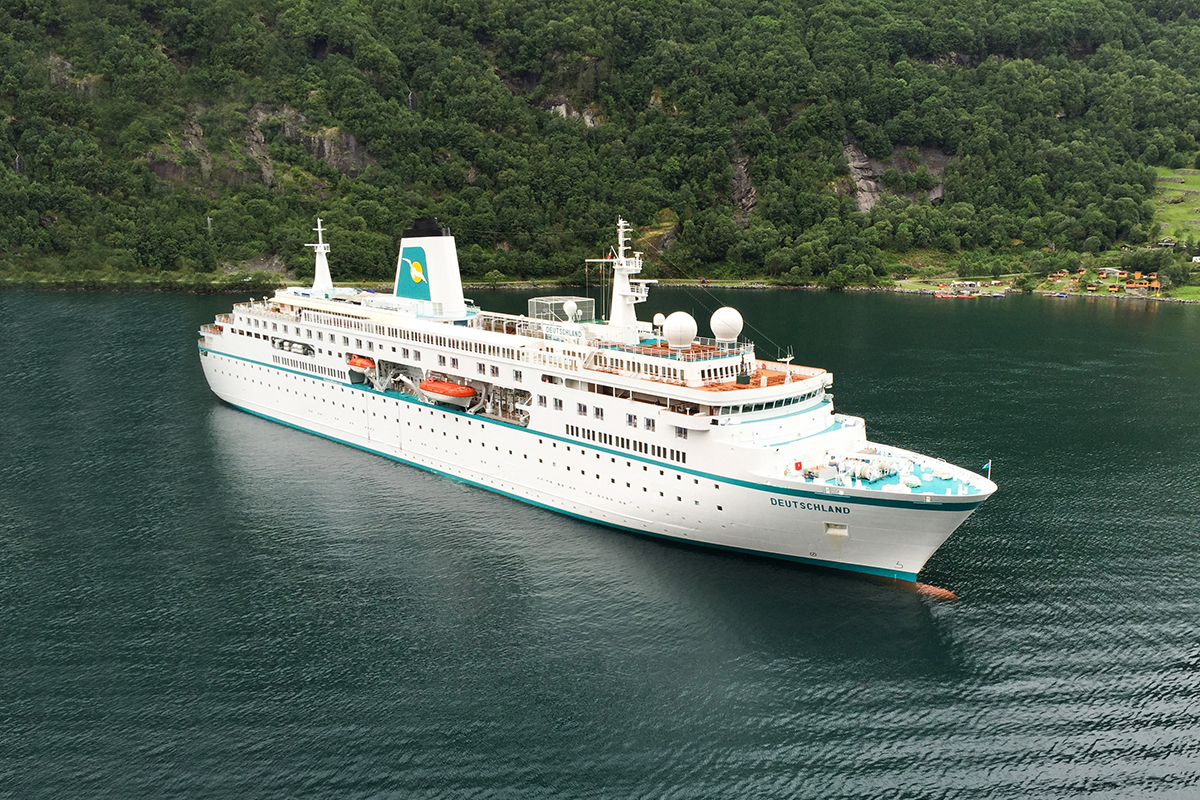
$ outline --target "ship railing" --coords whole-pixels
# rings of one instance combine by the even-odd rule
[[[758,361],[758,368],[786,374],[790,374],[795,377],[806,378],[819,376],[826,373],[826,369],[765,360]]]
[[[669,348],[665,339],[661,339],[658,343],[630,345],[611,342],[602,342],[597,344],[601,349],[625,352],[676,361],[693,362],[730,358],[754,353],[754,346],[752,342],[720,342],[710,337],[695,337],[690,348],[677,350]]]
[[[533,365],[550,367],[572,371],[579,371],[582,367],[581,361],[577,357],[554,353],[548,353],[541,351],[534,351],[529,354],[528,361]]]

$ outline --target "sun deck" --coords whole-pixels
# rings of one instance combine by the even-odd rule
[[[887,493],[944,496],[972,496],[986,493],[987,487],[978,483],[979,477],[960,468],[942,461],[907,452],[881,452],[872,447],[852,454],[828,457],[816,463],[803,465],[791,464],[783,468],[784,475],[791,480],[806,485],[830,490],[835,488],[868,489]]]

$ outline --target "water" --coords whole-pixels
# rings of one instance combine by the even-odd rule
[[[195,330],[232,298],[0,293],[0,797],[750,797],[891,798],[1194,797],[1200,789],[1200,495],[1196,469],[1200,431],[1200,309],[1099,299],[946,301],[904,296],[741,291],[721,293],[660,289],[643,314],[685,308],[704,321],[719,301],[736,304],[753,325],[762,356],[791,344],[799,362],[831,368],[840,410],[866,416],[871,435],[976,469],[991,458],[1000,490],[929,562],[921,579],[960,594],[951,604],[859,577],[642,539],[548,513],[233,411],[207,392],[194,348]],[[522,295],[473,292],[484,307],[521,310]]]

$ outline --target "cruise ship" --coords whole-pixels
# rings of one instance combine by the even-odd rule
[[[638,534],[914,582],[931,554],[997,489],[990,479],[929,456],[870,441],[862,418],[835,413],[829,392],[833,375],[822,369],[759,358],[735,308],[719,308],[710,318],[711,338],[699,337],[696,320],[683,311],[639,321],[637,311],[655,281],[641,279],[642,253],[631,252],[629,224],[617,221],[617,244],[601,262],[611,280],[611,309],[606,320],[597,317],[592,297],[551,296],[529,299],[526,315],[486,312],[464,298],[454,237],[433,219],[420,220],[402,236],[392,293],[333,287],[323,229],[318,218],[314,283],[239,304],[200,329],[198,348],[205,376],[216,397],[246,412],[559,513]]]

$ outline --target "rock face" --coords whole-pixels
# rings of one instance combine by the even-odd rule
[[[574,109],[569,102],[561,98],[550,101],[550,102],[545,108],[565,118],[573,118],[581,120],[588,128],[595,127],[600,123],[599,117],[590,110],[586,108],[578,110]]]
[[[854,141],[847,139],[843,145],[843,150],[850,172],[850,190],[860,211],[868,211],[878,202],[885,188],[878,181],[889,166],[903,173],[916,172],[922,167],[940,181],[927,192],[914,192],[904,194],[914,200],[923,197],[932,202],[939,202],[944,197],[944,187],[940,180],[951,157],[940,150],[924,147],[915,149],[915,159],[912,155],[914,148],[896,148],[887,163],[867,156]]]
[[[731,183],[735,222],[742,228],[748,228],[750,217],[757,204],[757,194],[747,169],[749,157],[742,152],[739,144],[734,141],[731,163],[732,172]]]
[[[307,118],[287,106],[276,109],[256,104],[247,114],[240,143],[241,156],[257,165],[257,174],[238,165],[219,165],[209,150],[203,130],[198,120],[199,112],[194,109],[183,125],[178,147],[186,154],[183,160],[163,147],[156,147],[150,154],[152,171],[161,179],[171,181],[194,180],[197,164],[201,180],[230,184],[260,181],[269,187],[275,184],[275,165],[270,156],[263,130],[276,125],[290,144],[299,145],[312,156],[323,161],[342,174],[355,176],[376,162],[367,149],[352,134],[344,133],[335,128],[306,129]]]
[[[854,142],[848,141],[843,143],[843,152],[849,166],[852,191],[859,211],[869,211],[878,201],[883,190],[878,182],[883,170],[881,163],[868,158]]]
[[[195,115],[191,114],[185,122],[181,147],[185,150],[195,153],[200,163],[201,176],[204,180],[208,180],[212,174],[213,164],[212,158],[207,148],[201,127]]]
[[[102,80],[101,76],[77,72],[73,64],[67,60],[55,54],[51,53],[47,58],[49,82],[55,87],[65,89],[81,97],[92,97],[101,84]]]
[[[258,130],[263,124],[275,123],[282,125],[282,132],[287,142],[302,146],[310,155],[325,162],[342,174],[355,176],[376,162],[365,146],[360,143],[354,135],[342,132],[336,128],[321,128],[312,133],[304,128],[308,121],[303,115],[287,106],[274,110],[261,106],[255,106],[250,113],[251,124],[247,134],[247,147],[251,150],[250,155],[255,156],[250,129]]]

